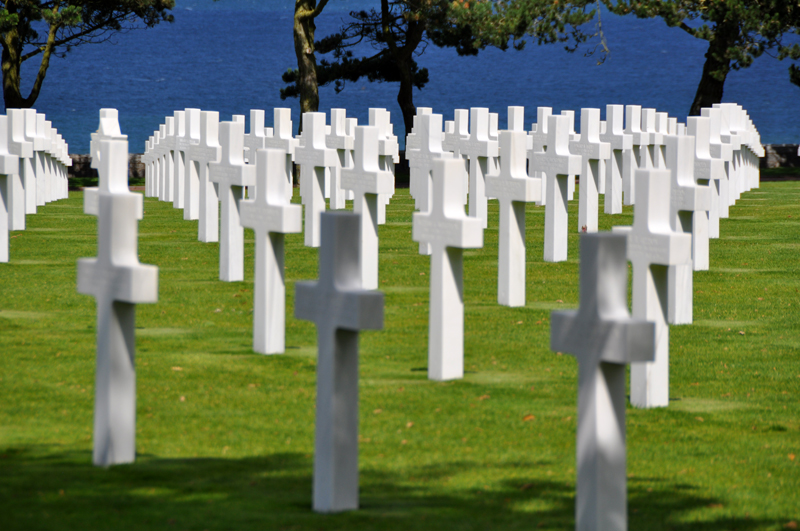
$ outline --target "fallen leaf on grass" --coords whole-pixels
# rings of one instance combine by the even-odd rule
[[[184,370],[182,368],[178,366],[175,366],[171,368],[171,370],[176,371],[180,371]]]
[[[742,331],[737,332],[741,335],[745,335],[745,333],[746,332]]]
[[[535,420],[536,417],[532,414],[528,414],[523,417],[523,421],[528,421]]]
[[[410,421],[406,423],[406,428],[408,429],[412,427],[413,427],[414,423]]]
[[[700,422],[704,422],[704,419],[701,417],[695,417],[695,421],[696,420]]]
[[[788,458],[792,461],[794,461],[796,456],[795,455],[790,453],[789,455],[788,453]]]
[[[783,527],[787,529],[798,529],[798,525],[796,521],[791,521],[786,524]]]
[[[382,409],[375,409],[373,412],[373,414],[380,414],[382,411]]]
[[[486,394],[487,395],[483,395],[477,399],[480,401],[484,401],[482,400],[490,399],[490,395]]]

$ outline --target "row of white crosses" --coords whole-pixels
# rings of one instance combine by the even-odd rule
[[[45,115],[33,109],[7,109],[7,115],[0,116],[0,262],[9,262],[8,232],[12,230],[24,230],[26,226],[26,214],[35,214],[39,206],[68,197],[68,168],[72,163],[66,143]]]
[[[220,244],[220,280],[235,281],[244,279],[244,226],[256,231],[256,268],[254,322],[254,351],[268,354],[284,352],[285,318],[283,263],[283,234],[301,231],[300,205],[290,205],[292,194],[291,170],[294,158],[300,168],[301,194],[305,208],[305,241],[310,246],[319,246],[320,214],[325,208],[324,193],[326,175],[330,177],[331,203],[343,206],[347,191],[353,198],[354,211],[363,215],[360,233],[362,285],[369,290],[378,286],[378,247],[377,226],[385,216],[385,207],[394,191],[394,164],[398,158],[398,148],[386,110],[370,108],[370,126],[357,126],[354,119],[346,119],[344,111],[334,110],[331,115],[337,127],[327,130],[324,113],[307,113],[303,116],[304,132],[299,139],[293,138],[290,110],[275,109],[275,128],[264,128],[263,111],[251,111],[250,132],[245,136],[243,116],[230,122],[219,122],[217,114],[188,109],[176,112],[160,129],[168,139],[170,129],[179,131],[174,149],[153,137],[147,142],[146,167],[146,190],[167,199],[166,190],[174,189],[173,202],[181,187],[175,182],[184,175],[184,214],[192,203],[190,192],[198,184],[211,201],[198,201],[216,214],[217,199],[221,204],[219,240]],[[201,207],[200,233],[211,234],[211,224],[203,221]],[[192,133],[193,115],[199,115],[200,132]],[[167,184],[170,166],[174,169],[172,186]],[[349,125],[352,138],[344,134],[344,123]],[[251,200],[245,200],[245,190],[249,188]],[[184,140],[186,135],[200,142]],[[179,126],[185,120],[187,127]]]

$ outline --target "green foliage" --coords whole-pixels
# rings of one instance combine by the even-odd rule
[[[473,37],[469,26],[456,24],[449,14],[449,3],[445,0],[426,1],[410,0],[388,0],[381,3],[382,8],[350,12],[350,20],[341,27],[340,31],[315,42],[315,51],[322,55],[330,54],[333,60],[321,59],[317,69],[318,85],[323,86],[333,83],[337,94],[344,89],[347,81],[354,82],[363,77],[370,82],[400,82],[403,75],[397,56],[399,50],[408,57],[408,66],[414,87],[422,89],[430,77],[426,68],[420,68],[413,56],[422,54],[428,44],[455,48],[460,55],[476,55],[479,49],[473,46]],[[281,77],[289,86],[281,90],[281,99],[299,96],[298,81],[299,71],[291,68]],[[361,51],[367,47],[374,50],[374,54],[356,58],[352,49],[357,48]],[[422,34],[422,40],[415,39],[417,30]]]
[[[311,511],[316,355],[315,326],[293,318],[294,282],[318,277],[317,250],[304,247],[301,234],[286,236],[287,349],[284,355],[264,356],[251,352],[254,236],[245,232],[245,282],[218,281],[218,244],[197,242],[197,222],[186,221],[171,204],[147,198],[139,232],[139,260],[159,266],[159,302],[136,307],[137,463],[100,470],[91,465],[96,309],[94,300],[75,291],[75,259],[96,255],[96,218],[83,214],[81,193],[43,207],[28,219],[28,230],[11,232],[11,261],[0,266],[0,511],[3,531],[48,529],[337,530],[574,530],[577,367],[574,357],[549,351],[550,310],[575,307],[578,302],[578,230],[571,230],[569,261],[557,264],[542,262],[544,208],[527,205],[527,306],[513,309],[496,305],[498,204],[491,200],[484,248],[464,253],[465,379],[433,383],[426,378],[430,257],[420,255],[410,233],[413,199],[401,188],[387,209],[387,224],[380,227],[380,285],[386,296],[385,329],[360,334],[359,415],[361,510],[326,516]],[[721,239],[711,241],[711,271],[694,273],[695,324],[670,327],[671,406],[655,410],[627,409],[629,529],[656,531],[778,531],[796,527],[800,469],[800,360],[797,238],[800,215],[800,182],[770,182],[744,195],[721,223]],[[604,215],[600,207],[601,230],[631,223],[631,207],[618,216]],[[570,221],[576,220],[577,203],[569,203]]]
[[[584,32],[580,27],[593,19],[595,11],[589,8],[595,5],[595,0],[554,1],[550,0],[485,0],[481,1],[455,0],[452,4],[453,14],[459,22],[471,26],[476,36],[475,46],[491,45],[503,49],[510,45],[517,49],[522,49],[526,43],[526,36],[534,38],[538,44],[566,43],[565,48],[569,51],[573,51],[582,43],[592,36]]]
[[[791,46],[784,44],[784,35],[796,33],[800,27],[800,3],[794,0],[663,0],[602,0],[609,10],[620,15],[631,13],[640,18],[661,17],[668,26],[680,28],[694,37],[709,41],[721,40],[724,45],[715,59],[724,65],[710,73],[723,82],[729,68],[736,70],[750,66],[754,60],[766,52],[774,50],[781,59],[789,53],[791,48],[797,49],[796,45]]]
[[[0,0],[0,43],[2,50],[3,94],[6,107],[31,107],[37,99],[48,68],[51,56],[64,57],[71,48],[77,45],[107,41],[117,32],[129,30],[141,26],[150,27],[162,21],[173,21],[173,16],[168,12],[175,6],[175,0]],[[21,64],[35,56],[40,56],[40,62],[29,96],[23,97],[21,93]]]

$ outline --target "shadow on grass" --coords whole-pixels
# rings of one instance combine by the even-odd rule
[[[414,468],[401,476],[369,470],[361,470],[361,511],[324,516],[311,512],[311,457],[297,453],[278,453],[267,456],[236,459],[212,458],[168,459],[142,455],[135,464],[102,469],[92,466],[89,452],[36,455],[47,448],[31,448],[0,451],[0,523],[3,531],[47,529],[185,529],[192,530],[231,529],[244,530],[391,529],[480,530],[507,529],[574,529],[573,486],[536,478],[504,481],[488,489],[446,489],[441,479],[481,465],[474,463],[454,462]],[[716,518],[709,514],[700,522],[679,522],[685,512],[721,505],[722,501],[696,495],[692,486],[666,483],[650,492],[637,486],[639,479],[630,486],[629,529],[667,530],[778,529],[783,522],[743,518]],[[507,469],[535,469],[534,462],[505,464]],[[436,486],[412,481],[413,477],[438,480]]]

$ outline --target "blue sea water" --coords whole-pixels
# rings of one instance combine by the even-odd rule
[[[99,108],[117,107],[123,132],[129,135],[131,152],[142,152],[147,138],[174,110],[190,107],[219,111],[223,121],[235,114],[249,115],[250,108],[267,109],[267,125],[271,125],[273,107],[291,107],[295,124],[300,110],[297,100],[280,101],[281,73],[296,66],[292,40],[293,2],[276,0],[177,0],[174,23],[116,35],[112,42],[76,47],[63,59],[53,59],[35,108],[45,113],[69,144],[71,153],[88,153],[90,133],[97,129]],[[475,57],[459,57],[454,50],[429,46],[417,62],[430,70],[430,81],[424,89],[415,91],[415,105],[431,107],[451,120],[454,109],[482,106],[500,114],[503,127],[507,105],[525,105],[527,124],[536,121],[536,106],[551,106],[556,111],[619,104],[638,104],[659,109],[684,120],[700,77],[707,44],[661,22],[603,14],[603,27],[611,52],[604,64],[585,54],[593,44],[570,55],[560,45],[538,46],[530,42],[522,52],[487,49]],[[788,83],[788,62],[765,56],[757,59],[752,67],[729,74],[723,100],[741,104],[749,112],[765,143],[797,143],[800,139],[800,88]],[[385,107],[391,112],[396,134],[402,137],[402,120],[396,100],[397,85],[358,81],[337,95],[331,86],[320,89],[320,110],[344,108],[361,123],[367,121],[368,107]],[[378,4],[364,0],[332,0],[316,23],[318,38],[335,30],[349,11]],[[38,64],[22,72],[30,84]]]

